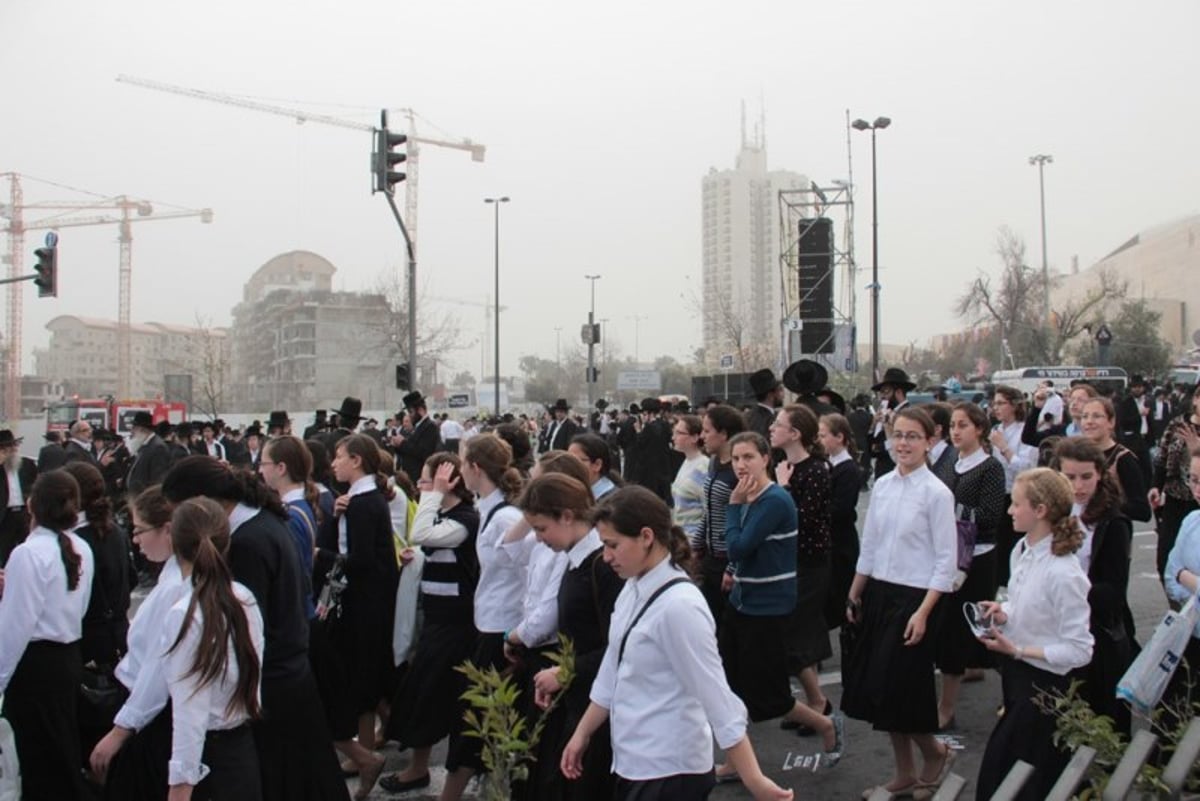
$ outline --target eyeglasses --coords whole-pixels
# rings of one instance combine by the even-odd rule
[[[148,527],[134,528],[131,532],[131,536],[136,537],[152,532],[160,530],[163,526],[155,526],[153,527]]]
[[[1102,413],[1081,414],[1078,419],[1081,421],[1085,420],[1100,421],[1108,419],[1107,415],[1101,412]]]
[[[259,464],[261,468],[274,465],[279,464],[273,461],[265,460],[260,460]]]
[[[898,442],[908,442],[913,443],[928,439],[923,433],[917,432],[913,432],[893,431],[891,435],[891,440]]]

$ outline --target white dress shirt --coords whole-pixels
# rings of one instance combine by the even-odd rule
[[[1062,422],[1064,409],[1064,403],[1062,397],[1056,393],[1053,392],[1048,395],[1040,412],[1039,423],[1053,425],[1057,425]],[[1031,409],[1029,413],[1038,413],[1037,409]]]
[[[678,774],[708,773],[713,769],[713,740],[726,751],[746,737],[747,712],[743,703],[729,688],[717,648],[714,621],[699,589],[691,582],[674,585],[655,600],[631,631],[630,624],[652,594],[669,580],[687,575],[664,559],[641,577],[629,579],[618,596],[610,623],[608,645],[590,693],[590,700],[609,711],[614,772],[629,780],[650,780]],[[620,644],[629,632],[623,659],[618,663]]]
[[[597,530],[593,527],[585,537],[578,542],[566,552],[570,570],[577,569],[590,554],[604,545]]]
[[[840,464],[847,461],[851,461],[852,457],[847,449],[843,449],[843,450],[834,455],[829,456],[828,460],[831,467],[835,467]]]
[[[438,520],[444,495],[431,489],[421,493],[417,511],[413,519],[412,538],[415,545],[433,548],[454,548],[460,545],[467,539],[469,532],[459,521],[446,517]]]
[[[79,581],[74,590],[67,590],[67,574],[62,560],[57,533],[39,525],[11,553],[5,569],[5,589],[0,601],[0,696],[4,693],[29,643],[39,641],[69,644],[81,639],[83,617],[89,601],[94,573],[94,558],[91,547],[75,533],[66,533],[75,551],[81,558]]]
[[[170,609],[165,620],[160,643],[172,705],[172,748],[169,763],[169,785],[198,784],[210,771],[201,761],[207,732],[234,729],[250,720],[241,708],[231,715],[227,708],[236,691],[239,671],[231,640],[228,646],[226,670],[201,688],[199,675],[191,674],[201,635],[202,615],[200,608],[196,608],[191,622],[178,647],[171,649],[182,628],[191,598],[190,591]],[[241,584],[233,582],[233,591],[245,610],[250,636],[260,668],[264,645],[263,623],[261,613],[251,592]]]
[[[1052,536],[1047,536],[1031,547],[1025,537],[1018,542],[1010,557],[1011,574],[1008,584],[1008,599],[1000,606],[1008,618],[1003,628],[1004,635],[1018,647],[1041,647],[1046,659],[1028,659],[1029,664],[1061,676],[1090,662],[1094,643],[1090,630],[1089,581],[1077,558],[1071,555],[1056,558],[1051,551]]]
[[[114,725],[131,730],[140,730],[150,723],[165,706],[169,696],[161,656],[160,643],[167,614],[176,602],[190,594],[190,584],[185,582],[175,557],[171,556],[164,564],[155,586],[139,607],[130,625],[127,636],[127,652],[115,669],[115,676],[131,693],[115,717]]]
[[[365,494],[377,489],[375,474],[363,476],[352,483],[349,488],[347,494],[349,498],[359,495]],[[342,514],[338,519],[338,553],[344,555],[348,554],[348,533],[346,515]]]
[[[1071,515],[1076,517],[1078,524],[1084,535],[1082,543],[1076,555],[1085,574],[1089,573],[1090,567],[1091,554],[1096,525],[1088,526],[1081,517],[1085,507],[1077,502],[1072,505]]]
[[[491,513],[504,499],[501,490],[497,489],[477,502],[481,522],[488,520],[487,525],[482,527],[477,537],[476,548],[480,564],[480,575],[474,598],[474,617],[477,630],[482,633],[502,633],[510,630],[521,621],[527,574],[526,562],[514,561],[502,546],[503,535],[522,517],[520,510],[510,505]]]
[[[925,465],[904,476],[898,468],[889,472],[875,482],[862,534],[862,544],[856,572],[879,580],[915,588],[951,592],[957,568],[957,529],[953,494]]]
[[[5,473],[8,490],[8,497],[7,508],[11,509],[24,508],[25,501],[20,484],[18,470],[6,464],[3,467]]]
[[[523,597],[521,621],[511,629],[524,645],[530,648],[540,647],[554,642],[558,632],[558,595],[560,586],[568,565],[567,553],[556,552],[541,542],[536,542],[530,553],[529,559],[526,590]],[[531,532],[526,539],[535,537]]]
[[[1011,458],[1006,459],[998,448],[994,449],[993,455],[1005,469],[1005,475],[1006,493],[1011,494],[1013,483],[1017,475],[1023,471],[1037,466],[1038,458],[1038,453],[1037,449],[1022,442],[1023,422],[1014,421],[1006,426],[997,426],[994,430],[1001,430],[1006,440],[1006,446]]]

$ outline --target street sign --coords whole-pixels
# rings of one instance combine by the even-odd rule
[[[57,233],[53,231],[45,233],[44,241],[45,247],[52,248],[56,247],[59,238]]]
[[[731,354],[727,354],[720,357],[720,368],[723,370],[731,370],[734,366],[734,356]]]
[[[1112,342],[1113,336],[1111,331],[1107,324],[1101,324],[1095,335],[1096,342],[1101,345],[1107,345]]]
[[[784,321],[785,330],[794,332],[803,331],[803,321],[798,318],[789,318]]]
[[[661,391],[661,376],[658,370],[630,370],[618,372],[617,390],[632,390],[656,392]]]
[[[448,402],[449,408],[464,408],[470,405],[470,395],[462,392],[457,394],[452,394],[448,396]]]

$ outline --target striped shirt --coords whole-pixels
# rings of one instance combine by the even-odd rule
[[[704,492],[710,458],[701,454],[682,463],[671,488],[673,500],[673,515],[674,523],[682,528],[692,546],[696,548],[700,541],[700,531],[704,516]]]
[[[703,516],[697,542],[692,543],[695,549],[697,545],[710,556],[727,559],[725,539],[726,533],[726,514],[730,495],[738,482],[732,467],[732,462],[721,463],[714,457],[705,480],[703,492]]]

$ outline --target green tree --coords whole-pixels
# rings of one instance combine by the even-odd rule
[[[1109,350],[1108,365],[1121,367],[1131,374],[1152,375],[1168,368],[1172,364],[1173,350],[1158,332],[1162,314],[1151,309],[1145,300],[1131,300],[1122,303],[1115,318],[1108,324],[1113,338]],[[1097,365],[1097,348],[1093,339],[1089,337],[1078,344],[1075,354],[1081,365]]]

